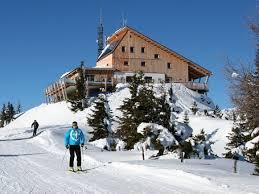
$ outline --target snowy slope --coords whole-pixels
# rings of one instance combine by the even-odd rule
[[[232,160],[219,159],[215,160],[186,160],[183,164],[178,160],[172,159],[150,160],[142,161],[141,153],[135,151],[107,152],[88,144],[88,149],[83,151],[83,156],[82,167],[88,171],[78,174],[66,172],[68,161],[68,154],[63,144],[63,137],[65,132],[74,120],[78,121],[80,126],[86,135],[89,128],[86,124],[86,116],[92,111],[89,108],[82,112],[72,113],[68,108],[65,102],[47,105],[43,104],[26,112],[10,124],[4,128],[0,129],[0,187],[1,193],[120,193],[218,193],[259,193],[259,188],[258,186],[259,178],[251,175],[254,165],[244,162],[238,162],[238,174],[232,174]],[[226,135],[231,127],[231,122],[224,120],[206,117],[190,116],[190,124],[194,129],[194,134],[198,133],[202,127],[208,133],[212,133],[215,129],[220,128],[213,137],[216,142],[213,148],[218,155],[222,154],[226,141]],[[205,109],[209,108],[213,103],[207,104],[202,99],[200,95],[186,89],[182,92],[177,90],[177,84],[174,90],[176,96],[184,100],[178,100],[179,106],[188,108],[193,98],[197,98],[198,106]],[[119,116],[120,112],[117,109],[125,98],[129,96],[129,89],[123,86],[116,92],[108,95],[109,103],[114,114]],[[32,131],[29,125],[36,119],[40,123],[39,134],[36,138],[31,138]],[[153,152],[149,151],[145,154],[147,159]]]
[[[68,164],[68,154],[65,150],[63,144],[63,136],[67,126],[54,126],[48,125],[41,134],[30,140],[30,134],[26,133],[26,128],[23,129],[24,133],[14,135],[10,138],[0,136],[0,185],[1,193],[107,193],[205,193],[259,193],[258,183],[259,178],[250,175],[253,169],[253,165],[243,162],[238,163],[238,174],[233,174],[231,166],[232,161],[223,159],[217,160],[187,160],[182,165],[179,160],[148,160],[142,161],[140,153],[136,151],[120,152],[101,152],[99,149],[89,145],[87,150],[83,150],[83,156],[82,167],[88,171],[77,174],[65,171]]]

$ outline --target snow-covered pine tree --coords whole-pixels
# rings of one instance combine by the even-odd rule
[[[85,82],[86,84],[86,80],[84,76],[84,70],[82,66],[79,69],[78,67],[79,74],[79,76],[76,80],[76,90],[73,94],[69,96],[67,101],[71,103],[70,108],[71,111],[75,112],[84,110],[85,106],[86,88]]]
[[[255,166],[254,175],[255,175],[259,176],[259,153],[257,153],[255,160]],[[258,147],[258,149],[259,149],[259,148]]]
[[[192,112],[195,116],[198,110],[198,105],[197,105],[196,101],[194,101],[190,109],[191,109]]]
[[[16,114],[17,114],[21,113],[22,109],[21,104],[19,101],[16,108]]]
[[[214,111],[213,109],[213,113],[216,117],[221,118],[222,116],[221,110],[220,109],[218,105],[216,105]]]
[[[15,112],[14,106],[9,102],[8,103],[6,109],[6,120],[7,124],[11,122],[14,118]]]
[[[249,140],[250,141],[246,142],[246,148],[245,155],[248,160],[253,163],[255,163],[256,157],[257,153],[258,155],[259,149],[259,127],[255,128],[249,136]]]
[[[201,158],[214,157],[213,150],[212,152],[211,145],[215,142],[210,141],[210,138],[218,131],[216,130],[210,134],[209,135],[205,133],[204,129],[202,129],[200,133],[196,135],[192,138],[194,154],[198,156],[198,158]]]
[[[157,117],[156,122],[157,124],[161,125],[166,128],[170,131],[170,130],[172,126],[170,119],[171,114],[171,110],[170,106],[167,101],[166,97],[166,93],[164,92],[161,96],[156,98],[156,113],[155,113]]]
[[[160,113],[158,109],[158,105],[157,100],[154,94],[153,87],[150,85],[146,85],[139,88],[139,91],[136,97],[135,110],[136,118],[138,119],[138,123],[146,122],[157,123],[159,120],[160,122]]]
[[[6,106],[7,105],[3,104],[2,109],[0,115],[0,127],[4,127],[6,122]]]
[[[227,153],[222,154],[227,158],[231,158],[235,157],[235,158],[239,159],[243,158],[243,155],[245,138],[244,134],[245,128],[242,122],[234,120],[233,126],[231,131],[227,137],[229,140],[229,141],[226,145],[225,149],[227,150]]]
[[[111,125],[112,119],[111,112],[109,108],[107,99],[105,95],[106,94],[99,94],[97,98],[94,103],[95,105],[94,104],[93,114],[88,117],[88,123],[93,129],[93,131],[89,133],[94,135],[93,136],[90,140],[91,141],[93,141],[104,138],[108,138],[110,133],[111,133]]]
[[[184,123],[189,124],[189,119],[188,112],[186,110],[184,113],[184,120],[183,118]]]
[[[126,98],[123,102],[122,106],[118,109],[122,112],[122,117],[119,117],[119,124],[120,124],[117,131],[117,136],[126,143],[125,149],[133,149],[135,143],[137,143],[142,137],[142,135],[137,132],[137,128],[141,122],[140,121],[138,112],[140,108],[139,106],[140,104],[139,100],[137,97],[138,93],[138,89],[139,87],[144,85],[144,76],[143,72],[139,72],[133,75],[133,77],[129,87],[131,96],[131,98]]]

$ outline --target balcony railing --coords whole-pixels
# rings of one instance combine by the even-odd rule
[[[182,83],[188,88],[194,90],[204,91],[208,91],[209,90],[208,86],[209,85],[205,83],[201,83],[189,82],[185,82],[187,83]]]

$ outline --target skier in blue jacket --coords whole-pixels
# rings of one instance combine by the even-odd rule
[[[76,152],[77,162],[77,171],[81,171],[82,170],[81,165],[81,153],[80,144],[82,148],[83,146],[84,148],[85,139],[84,135],[81,129],[78,128],[78,125],[76,121],[75,120],[72,124],[72,128],[69,128],[66,132],[64,138],[64,143],[67,149],[69,149],[70,153],[69,171],[74,171],[73,165],[74,163],[74,158]]]

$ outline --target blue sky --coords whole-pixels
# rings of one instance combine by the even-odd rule
[[[255,15],[255,0],[217,0],[212,1],[204,0],[163,0],[159,1],[147,0],[112,0],[108,1],[102,0],[36,0],[0,0],[0,104],[10,101],[14,103],[20,101],[25,110],[38,105],[44,102],[44,88],[61,75],[79,65],[83,59],[88,66],[94,66],[97,52],[96,37],[96,29],[99,19],[99,11],[102,7],[105,35],[109,35],[121,26],[123,12],[127,20],[127,24],[132,27],[212,71],[214,75],[210,80],[210,89],[209,96],[222,108],[231,106],[228,96],[227,84],[223,75],[223,68],[228,57],[237,63],[252,63],[255,55],[255,44],[253,34],[248,30],[247,18]]]

